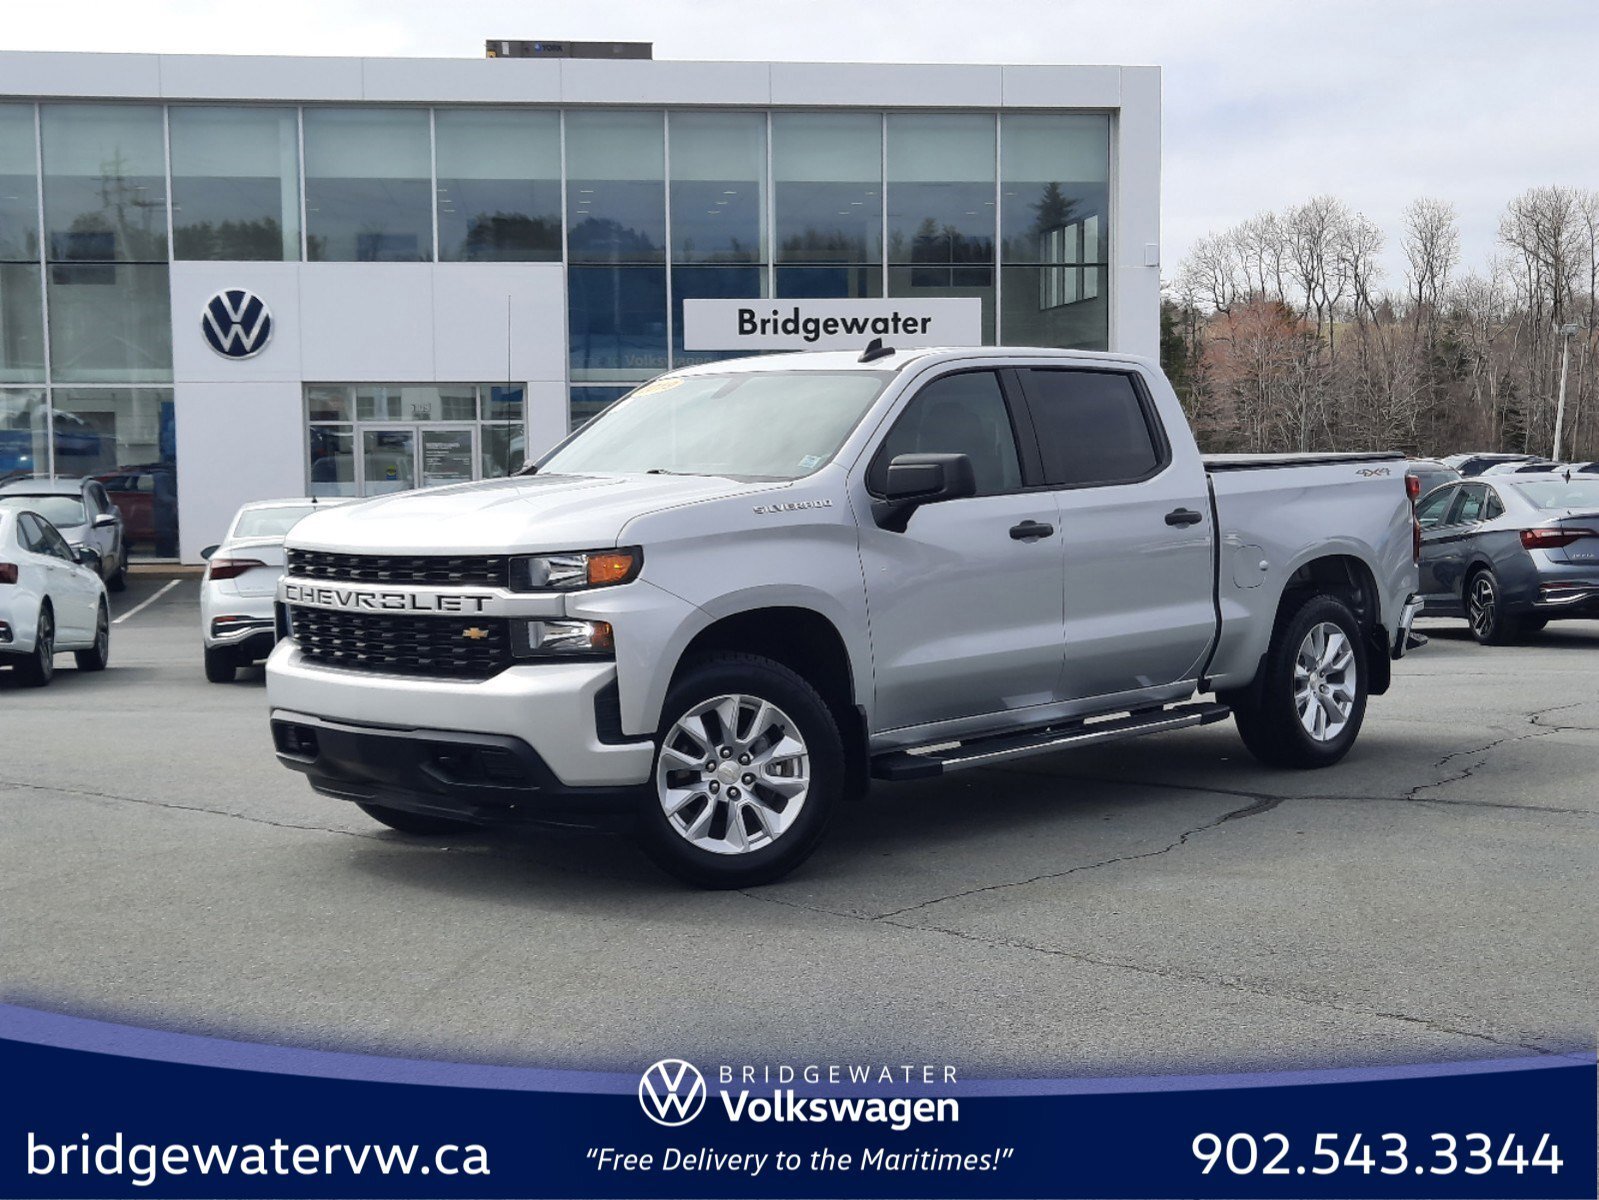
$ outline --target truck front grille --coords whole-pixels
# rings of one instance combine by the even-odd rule
[[[287,575],[314,580],[398,584],[429,584],[504,587],[508,584],[508,557],[503,555],[432,556],[352,554],[289,549],[287,553]]]
[[[500,618],[422,617],[294,606],[289,611],[292,636],[306,660],[324,666],[383,673],[463,679],[486,679],[513,665],[508,621]]]

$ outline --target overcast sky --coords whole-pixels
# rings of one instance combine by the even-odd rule
[[[484,37],[654,41],[657,58],[1159,64],[1165,71],[1163,274],[1169,277],[1195,236],[1326,191],[1380,222],[1394,245],[1404,205],[1421,194],[1449,200],[1460,213],[1466,266],[1480,266],[1494,250],[1498,218],[1509,197],[1537,183],[1599,187],[1599,0],[998,0],[621,0],[543,5],[505,0],[142,0],[85,0],[47,5],[33,0],[0,0],[0,44],[6,48],[189,52],[481,56]]]

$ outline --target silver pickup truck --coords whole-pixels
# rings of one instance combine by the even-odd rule
[[[1339,761],[1356,740],[1370,696],[1384,693],[1417,611],[1416,525],[1399,456],[1379,454],[1201,458],[1174,392],[1152,362],[1125,356],[1014,348],[895,351],[875,345],[863,353],[812,353],[723,362],[674,372],[637,388],[518,477],[396,495],[313,514],[291,532],[278,600],[279,642],[267,666],[271,727],[278,758],[326,795],[352,801],[395,830],[424,835],[490,823],[627,821],[663,868],[702,886],[743,886],[779,878],[810,855],[833,815],[877,780],[914,780],[977,765],[1234,718],[1246,747],[1272,767],[1323,767]]]

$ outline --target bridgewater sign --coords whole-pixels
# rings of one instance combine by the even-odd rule
[[[746,350],[752,352],[775,350],[859,349],[875,337],[896,348],[935,346],[974,346],[982,344],[982,302],[979,298],[893,299],[761,300],[685,299],[684,304],[684,350]]]

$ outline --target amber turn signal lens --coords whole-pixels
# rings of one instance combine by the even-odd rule
[[[614,633],[610,624],[605,622],[593,622],[590,640],[591,648],[597,651],[614,652]]]
[[[634,556],[626,553],[592,553],[587,556],[587,582],[594,586],[619,583],[630,577],[634,567]]]

